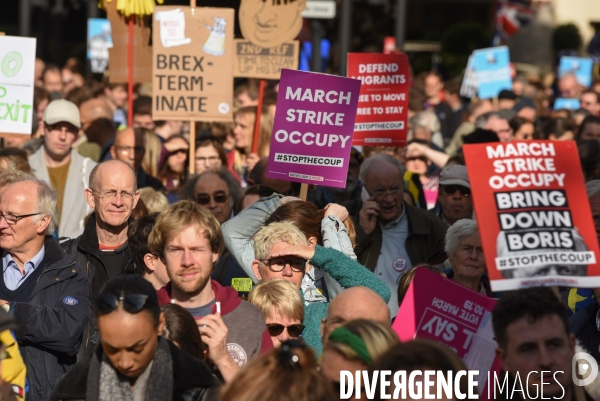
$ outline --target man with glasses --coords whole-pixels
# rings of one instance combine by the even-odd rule
[[[470,184],[468,178],[466,167],[462,165],[449,165],[444,168],[440,174],[438,196],[438,204],[434,210],[437,215],[449,226],[453,225],[457,221],[461,219],[471,219],[473,212],[473,204],[471,194]]]
[[[123,161],[130,166],[135,172],[138,188],[150,187],[158,191],[166,190],[160,180],[146,173],[142,167],[142,162],[146,150],[144,144],[144,137],[145,133],[143,128],[127,128],[117,133],[113,144],[110,149],[111,159]]]
[[[225,169],[215,171],[207,170],[188,182],[183,190],[184,198],[195,201],[202,206],[207,208],[216,219],[222,224],[231,218],[233,208],[242,195],[239,185],[233,176]]]
[[[59,378],[76,363],[84,329],[89,317],[89,287],[87,275],[71,256],[65,254],[58,243],[51,237],[57,222],[57,202],[54,192],[48,184],[31,176],[26,176],[21,180],[9,185],[0,197],[0,250],[2,254],[3,273],[0,277],[0,305],[11,313],[18,328],[15,333],[27,370],[28,392],[27,399],[38,400],[48,400]]]
[[[355,252],[360,263],[367,267],[386,283],[392,294],[388,304],[392,318],[398,312],[397,294],[397,279],[413,266],[423,262],[431,255],[444,249],[444,237],[447,229],[446,225],[431,213],[403,203],[404,181],[404,168],[396,158],[386,154],[376,154],[363,162],[359,176],[363,186],[362,198],[344,204],[356,223],[357,244]]]
[[[64,100],[53,100],[45,110],[43,118],[43,146],[36,152],[29,157],[29,163],[37,178],[46,182],[57,192],[57,198],[59,215],[58,220],[58,236],[74,238],[83,233],[84,219],[91,211],[81,195],[88,186],[90,173],[96,164],[93,160],[82,156],[72,147],[76,140],[81,126],[79,110],[74,103]]]
[[[84,267],[90,281],[90,291],[92,295],[97,295],[107,281],[124,273],[129,266],[133,269],[127,235],[130,216],[139,198],[139,193],[136,186],[135,174],[132,168],[123,162],[116,160],[110,160],[98,164],[92,171],[90,177],[90,187],[85,190],[83,194],[87,202],[94,212],[88,219],[83,234],[77,238],[66,242],[62,245],[66,252],[73,256],[80,266]],[[95,330],[91,329],[86,335],[86,346],[82,351],[82,356],[89,356],[88,351],[92,351],[98,339],[94,334]]]
[[[507,116],[506,110],[499,112],[491,112],[484,114],[477,119],[475,124],[477,128],[482,128],[488,130],[494,131],[497,135],[501,143],[502,142],[510,142],[513,138],[513,132],[510,126]]]
[[[214,266],[224,248],[224,241],[219,222],[215,218],[207,209],[192,201],[185,200],[173,204],[159,215],[148,240],[150,252],[159,256],[166,267],[171,282],[158,291],[159,304],[175,303],[183,307],[191,313],[196,320],[204,343],[208,345],[208,358],[218,371],[221,379],[228,382],[247,361],[270,349],[273,345],[263,316],[259,309],[247,302],[240,299],[236,291],[230,287],[223,287],[210,277]]]

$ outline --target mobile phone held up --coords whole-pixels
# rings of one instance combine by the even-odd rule
[[[363,184],[361,192],[361,199],[363,203],[367,201],[371,196],[365,186]],[[375,217],[376,216],[369,216],[369,220],[372,221]]]

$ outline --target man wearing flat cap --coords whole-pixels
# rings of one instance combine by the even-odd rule
[[[75,104],[69,101],[60,99],[52,101],[45,110],[43,118],[43,146],[36,152],[29,157],[29,162],[37,178],[47,182],[57,193],[59,212],[58,236],[75,238],[83,232],[85,216],[92,211],[82,195],[89,184],[89,175],[96,163],[90,159],[82,156],[71,147],[78,137],[81,126],[79,110]]]
[[[440,174],[438,196],[438,203],[437,214],[444,222],[450,226],[460,219],[472,219],[473,205],[471,191],[466,168],[464,165],[449,165],[444,168]]]

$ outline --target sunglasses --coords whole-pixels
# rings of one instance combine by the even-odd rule
[[[456,191],[460,191],[461,195],[466,197],[471,196],[471,190],[468,188],[458,185],[446,185],[448,186],[444,186],[444,192],[448,195],[453,195]]]
[[[215,202],[216,203],[223,204],[227,202],[230,196],[224,193],[217,193],[212,195],[203,193],[202,194],[198,194],[196,198],[198,204],[205,206],[209,204],[211,199],[212,198]]]
[[[118,296],[111,294],[100,294],[94,297],[96,306],[101,313],[104,314],[110,313],[116,309],[121,302],[125,311],[131,314],[136,314],[140,312],[146,303],[148,296],[143,294],[129,294],[122,296]]]
[[[279,336],[283,331],[286,328],[290,337],[299,337],[302,333],[305,327],[303,324],[296,324],[285,326],[281,324],[276,323],[266,324],[270,335],[273,337]]]

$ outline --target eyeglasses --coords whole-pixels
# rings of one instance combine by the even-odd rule
[[[132,146],[122,146],[114,145],[116,151],[121,154],[123,155],[127,155],[133,150],[135,154],[140,154],[144,153],[145,149],[144,147],[140,146],[130,147]]]
[[[211,165],[216,163],[219,159],[219,157],[217,156],[213,156],[209,157],[197,157],[195,158],[196,162],[202,163],[203,164],[207,164]]]
[[[388,195],[395,196],[401,190],[400,186],[395,186],[387,190],[383,189],[379,189],[374,191],[372,191],[372,195],[376,198],[383,198]]]
[[[118,191],[114,190],[102,192],[97,191],[93,189],[91,189],[92,192],[97,194],[101,199],[108,199],[113,200],[120,196],[123,200],[128,201],[133,199],[134,195],[134,194],[129,192],[123,191]]]
[[[307,261],[306,259],[297,257],[292,259],[276,258],[262,259],[262,261],[271,271],[276,272],[280,272],[284,270],[285,266],[289,264],[291,269],[296,272],[304,272]]]
[[[94,297],[96,306],[101,313],[105,314],[110,313],[116,309],[121,302],[125,311],[131,314],[136,314],[140,312],[146,303],[148,296],[143,294],[127,294],[123,296],[117,296],[113,294],[99,294]]]
[[[187,154],[189,150],[188,148],[183,148],[181,149],[177,149],[169,152],[169,156],[173,156],[178,154],[182,154],[187,155]]]
[[[36,213],[20,215],[16,215],[0,213],[0,221],[3,217],[9,225],[13,225],[17,224],[18,221],[24,218],[42,214],[40,211]]]
[[[460,191],[461,195],[465,197],[467,197],[471,196],[471,190],[468,188],[458,185],[448,185],[443,188],[444,192],[448,195],[453,195],[456,191]]]
[[[299,337],[302,333],[305,327],[303,324],[296,324],[285,326],[281,324],[276,323],[266,324],[270,335],[273,337],[279,336],[283,331],[286,328],[290,337]]]
[[[197,195],[196,199],[198,204],[205,206],[209,204],[211,199],[212,198],[215,202],[216,203],[223,204],[227,202],[230,196],[223,192],[218,192],[212,195],[204,193],[201,193]]]

